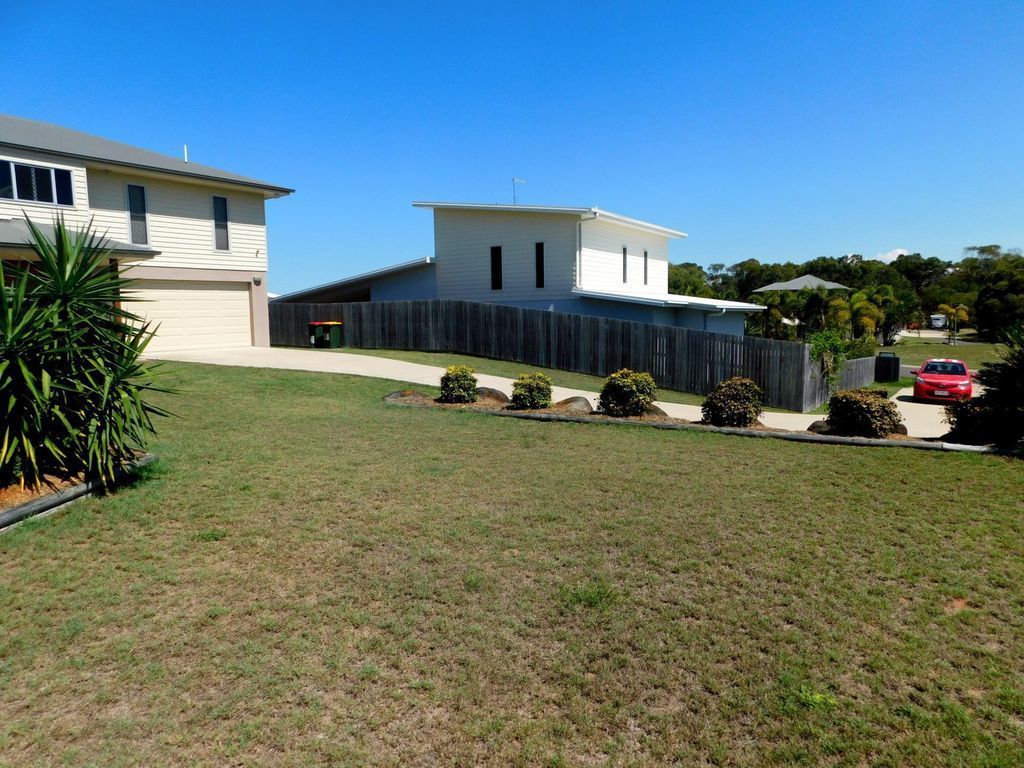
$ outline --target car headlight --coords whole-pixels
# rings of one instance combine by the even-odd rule
[[[917,377],[916,378],[916,382],[922,384],[927,384],[926,380],[919,376]]]

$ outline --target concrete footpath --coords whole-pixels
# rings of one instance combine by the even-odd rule
[[[367,355],[317,350],[248,347],[244,348],[224,348],[154,353],[151,357],[166,360],[232,366],[296,370],[344,374],[386,379],[423,385],[437,386],[444,371],[442,367],[426,365]],[[911,436],[920,437],[939,437],[949,430],[942,420],[943,411],[940,405],[908,402],[913,390],[907,389],[899,391],[894,398]],[[805,430],[811,423],[825,417],[819,414],[809,414],[765,412],[760,419],[766,426],[797,431]],[[699,406],[658,401],[658,405],[670,416],[697,422],[703,417]],[[511,396],[512,379],[477,373],[479,385],[498,389]],[[586,397],[593,405],[597,404],[599,393],[553,386],[553,399],[557,401],[572,396]]]

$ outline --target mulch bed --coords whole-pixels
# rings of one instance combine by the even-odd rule
[[[43,484],[37,489],[32,489],[28,487],[22,488],[18,484],[0,487],[0,511],[11,508],[58,491],[66,489],[84,481],[84,477],[80,475],[72,477],[45,475]]]
[[[614,417],[599,411],[585,412],[571,407],[563,402],[554,404],[547,409],[512,409],[505,401],[485,395],[473,403],[461,404],[443,403],[428,395],[414,390],[404,390],[391,394],[386,399],[390,402],[406,405],[488,413],[505,412],[520,414],[552,414],[576,416],[585,416],[590,420],[595,420],[619,423],[655,424],[672,424],[693,425],[702,423],[668,416],[662,413],[655,412],[633,417]],[[787,430],[769,427],[758,421],[747,429],[769,432],[783,432]]]

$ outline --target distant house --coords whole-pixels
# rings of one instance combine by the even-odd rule
[[[132,301],[123,302],[125,308],[160,325],[148,351],[207,347],[269,345],[266,275],[268,259],[264,201],[290,194],[292,190],[247,177],[50,124],[0,114],[0,259],[21,262],[33,260],[26,217],[47,232],[58,215],[75,228],[91,223],[112,250],[112,260],[137,281]]]
[[[414,202],[413,206],[434,211],[434,256],[403,263],[278,297],[274,302],[334,302],[424,299],[463,299],[630,320],[743,335],[745,314],[764,310],[760,305],[668,293],[668,240],[686,236],[682,232],[596,208],[427,202]]]

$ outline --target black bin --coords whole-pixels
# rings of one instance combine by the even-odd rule
[[[878,382],[895,382],[899,380],[900,376],[900,359],[894,352],[880,352],[876,358],[875,367],[875,380]]]

